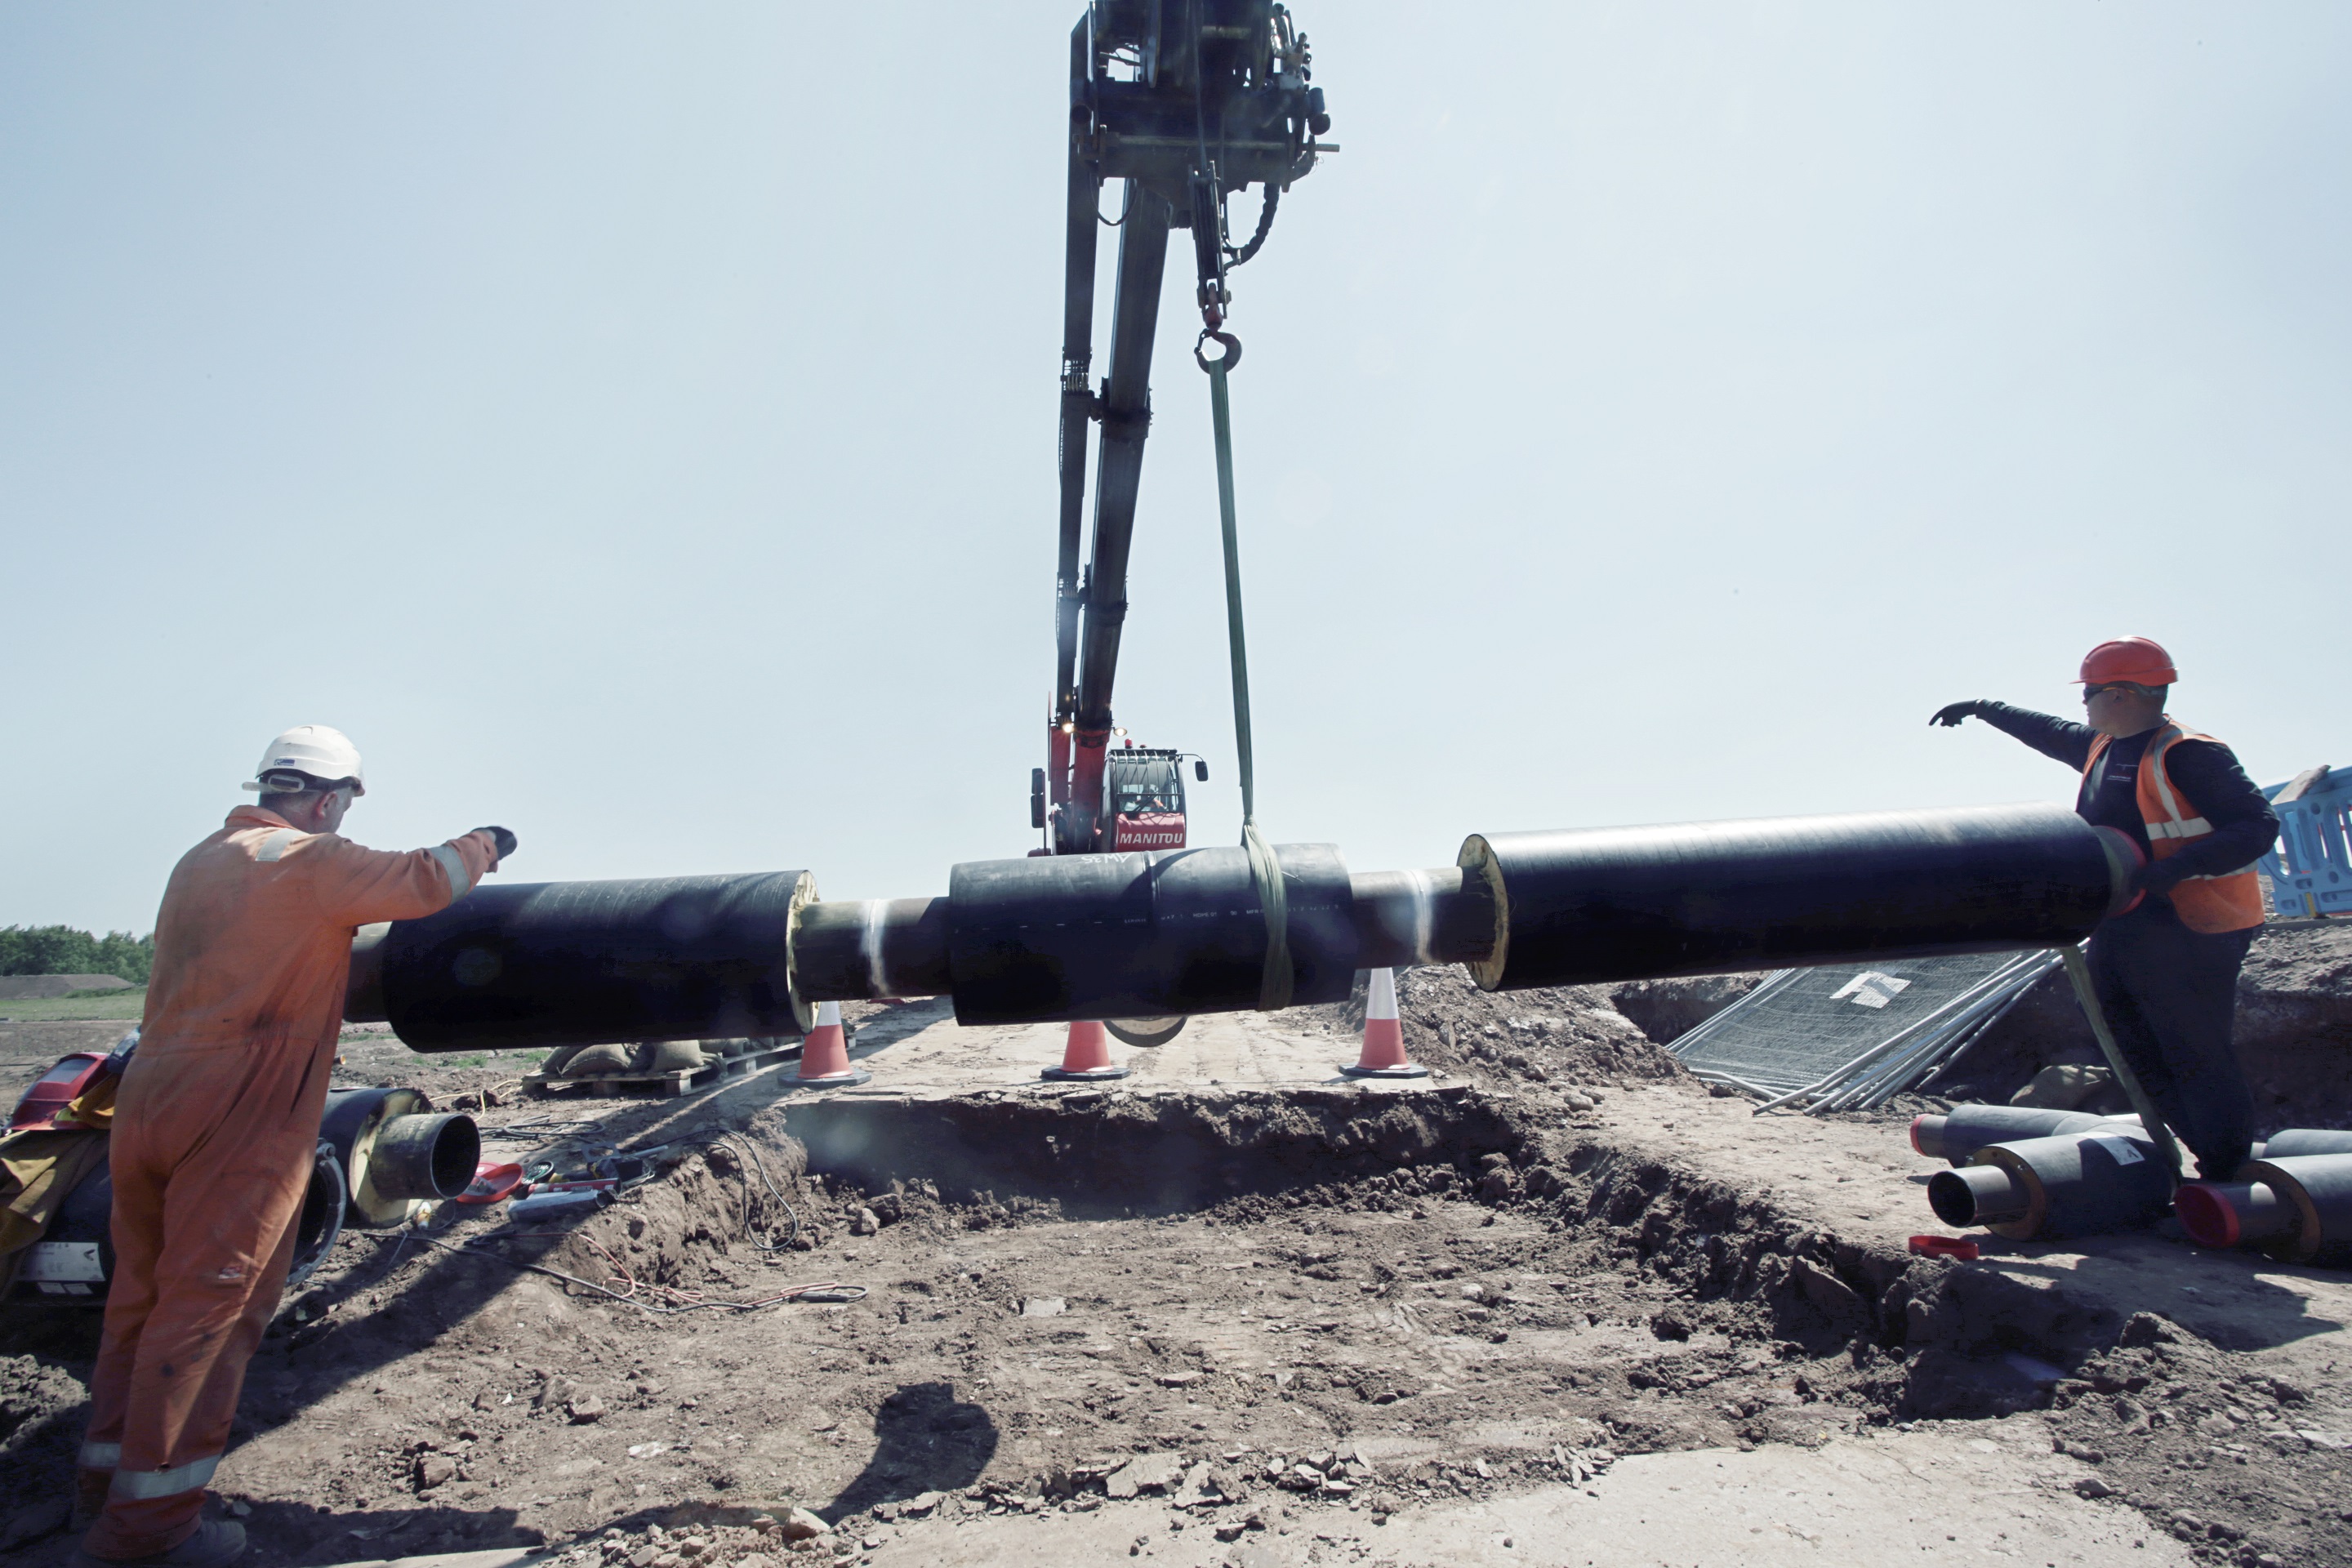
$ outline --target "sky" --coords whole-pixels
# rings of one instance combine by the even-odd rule
[[[1022,855],[1050,695],[1066,38],[1077,5],[565,4],[0,7],[0,666],[6,671],[0,921],[146,931],[173,860],[220,823],[272,734],[303,721],[345,729],[369,763],[349,836],[403,849],[496,821],[520,836],[505,876],[537,880],[808,868],[830,898],[943,893],[954,862]],[[1288,194],[1264,253],[1234,275],[1234,418],[1262,826],[1275,840],[1336,842],[1356,869],[1448,864],[1468,833],[2072,797],[2066,771],[1982,726],[1929,731],[1929,711],[1974,696],[2069,712],[2082,652],[2110,636],[2156,636],[2182,668],[2172,711],[2231,743],[2262,783],[2352,753],[2336,684],[2352,479],[2352,10],[2336,4],[1534,4],[1471,9],[1297,0],[1340,148]],[[1116,715],[1139,742],[1203,753],[1192,842],[1236,842],[1239,825],[1206,382],[1192,366],[1189,246],[1172,246]]]

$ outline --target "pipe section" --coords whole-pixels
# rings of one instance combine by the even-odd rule
[[[425,1051],[806,1033],[817,1001],[951,994],[965,1024],[1174,1016],[1257,1008],[1268,934],[1241,848],[1207,847],[1156,854],[1041,856],[955,866],[946,898],[819,902],[805,871],[486,887],[434,917],[365,929],[355,938],[346,1018],[388,1020],[406,1045]],[[2077,941],[2116,902],[2132,864],[2102,830],[2055,806],[2013,806],[1471,837],[1453,868],[1350,874],[1331,845],[1282,846],[1296,1005],[1342,999],[1358,969],[1462,962],[1486,990],[2060,944]]]
[[[1465,841],[1458,864],[1487,885],[1497,912],[1489,952],[1468,964],[1480,987],[1490,991],[1897,957],[2059,946],[2082,940],[2127,890],[2128,869],[2097,829],[2061,806],[2036,805],[1482,836]]]
[[[2305,1129],[2287,1129],[2277,1133],[2255,1149],[2255,1157],[2266,1159],[2299,1158],[2307,1156],[2352,1154],[2352,1131]]]
[[[1237,847],[1162,852],[1042,857],[961,864],[950,878],[948,958],[957,1019],[966,1025],[1162,1016],[1255,1009],[1259,1005],[1268,934],[1244,851]],[[1294,1005],[1342,1000],[1349,994],[1358,962],[1351,881],[1336,848],[1328,845],[1276,845],[1285,884]]]
[[[2192,1243],[2218,1249],[2252,1243],[2270,1244],[2299,1230],[2299,1215],[2291,1201],[2282,1198],[2269,1183],[2183,1183],[2174,1193],[2175,1213]]]
[[[2104,1117],[2084,1112],[2004,1105],[1961,1103],[1944,1115],[1923,1115],[1914,1119],[1909,1134],[1914,1150],[1925,1157],[1947,1159],[1953,1166],[1964,1165],[1978,1150],[1993,1143],[2090,1131],[2113,1121],[2136,1133],[2140,1128],[2136,1117]]]
[[[464,900],[422,920],[394,922],[382,941],[379,965],[384,1013],[404,1043],[421,1052],[649,1040],[800,1035],[814,1024],[813,1011],[793,993],[792,933],[795,919],[815,895],[808,872],[483,886]]]
[[[345,1224],[364,1228],[382,1228],[404,1223],[414,1213],[415,1196],[386,1192],[376,1184],[373,1165],[376,1145],[387,1125],[429,1111],[429,1100],[422,1091],[412,1088],[362,1088],[329,1090],[320,1126],[320,1141],[331,1148],[346,1182]]]
[[[365,1173],[378,1194],[388,1199],[445,1201],[462,1194],[473,1181],[481,1153],[478,1126],[469,1115],[446,1114],[403,1114],[384,1121],[375,1134]]]
[[[2352,1249],[2352,1154],[2318,1154],[2278,1157],[2267,1155],[2241,1168],[2250,1186],[2267,1189],[2292,1223],[2279,1226],[2267,1237],[2256,1237],[2272,1255],[2285,1261],[2305,1262],[2320,1259],[2342,1261]]]
[[[2137,1125],[2120,1124],[2112,1131],[2070,1133],[1992,1144],[1977,1151],[1967,1167],[1937,1173],[1929,1181],[1929,1201],[1937,1216],[1955,1226],[1979,1224],[2010,1239],[2021,1241],[2096,1234],[2144,1223],[2162,1214],[2171,1199],[2171,1173],[2157,1159],[2154,1142]],[[1989,1167],[2001,1173],[2000,1178],[1979,1174]]]
[[[884,900],[847,900],[811,903],[803,910],[793,941],[794,978],[801,995],[811,1002],[927,996],[944,994],[952,986],[948,962],[948,899],[934,898]]]
[[[1963,1227],[2022,1218],[2032,1208],[2032,1197],[2026,1184],[2000,1165],[1980,1165],[1937,1173],[1928,1183],[1928,1197],[1934,1212],[1947,1226]]]
[[[1433,869],[1360,873],[1351,876],[1357,967],[1367,970],[1455,962],[1486,957],[1491,947],[1496,922],[1492,894],[1484,880],[1468,879],[1458,866]]]

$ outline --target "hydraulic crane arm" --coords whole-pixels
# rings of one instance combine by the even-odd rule
[[[1059,543],[1056,595],[1056,668],[1046,778],[1054,852],[1082,853],[1107,847],[1099,821],[1106,749],[1113,731],[1112,693],[1126,610],[1128,564],[1150,416],[1150,374],[1170,229],[1192,230],[1200,308],[1209,331],[1223,323],[1226,270],[1257,252],[1281,191],[1313,168],[1328,122],[1320,90],[1308,86],[1309,55],[1285,6],[1267,0],[1096,0],[1073,31],[1065,319],[1061,374]],[[1125,182],[1108,372],[1097,391],[1090,384],[1100,184],[1113,177]],[[1224,196],[1255,182],[1265,187],[1259,230],[1245,247],[1230,246],[1224,227]],[[1088,422],[1103,425],[1090,560],[1081,568]]]

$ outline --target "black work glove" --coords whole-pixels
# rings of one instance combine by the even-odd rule
[[[1958,727],[1965,719],[1976,716],[1980,707],[1980,701],[1969,700],[1949,704],[1937,710],[1929,721],[1931,727],[1939,724],[1946,727]]]
[[[501,862],[514,853],[518,846],[518,839],[510,830],[503,826],[492,826],[478,827],[473,831],[488,835],[492,838],[498,861]]]
[[[2165,862],[2151,860],[2137,868],[2132,877],[2132,885],[2137,891],[2158,897],[2168,896],[2183,878],[2179,872],[2168,869]]]

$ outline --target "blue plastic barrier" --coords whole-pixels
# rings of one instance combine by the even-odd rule
[[[2352,917],[2352,773],[2338,773],[2321,764],[2286,783],[2263,788],[2282,822],[2278,845],[2257,863],[2260,870],[2269,879],[2274,918],[2289,920],[2331,916]]]

